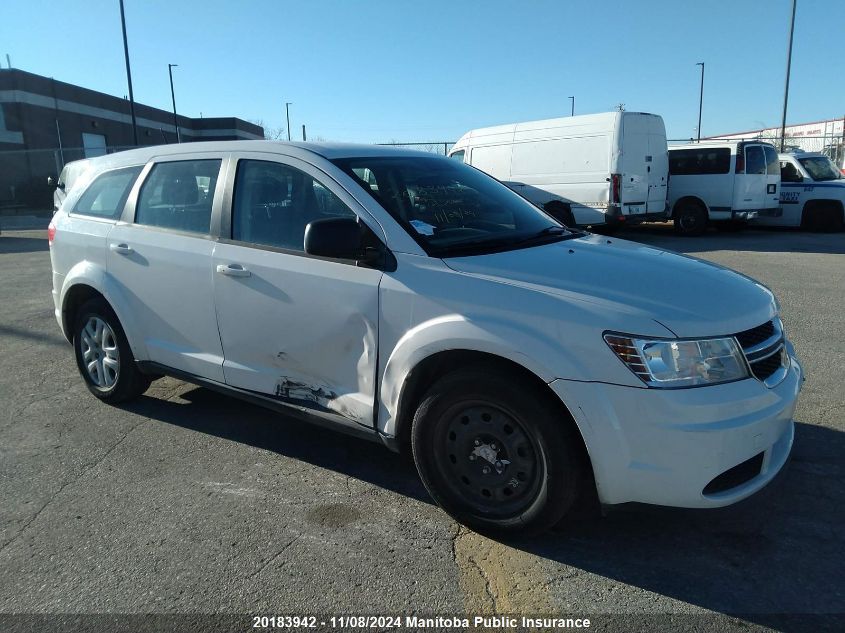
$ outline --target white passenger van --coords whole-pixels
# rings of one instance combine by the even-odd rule
[[[665,219],[668,176],[667,146],[664,123],[660,116],[646,113],[617,111],[612,112],[511,124],[473,130],[464,134],[451,150],[450,157],[461,160],[493,176],[568,225],[613,227],[655,219]]]
[[[669,165],[670,179],[668,191],[668,200],[676,230],[683,235],[701,235],[710,223],[720,229],[739,228],[762,212],[779,207],[780,170],[777,151],[773,145],[760,141],[715,141],[673,146],[669,148]]]

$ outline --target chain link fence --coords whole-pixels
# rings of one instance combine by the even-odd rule
[[[134,148],[134,146],[126,146],[95,150],[91,148],[71,147],[52,149],[22,150],[0,150],[0,215],[15,215],[21,213],[32,213],[51,212],[53,207],[53,193],[55,189],[55,183],[65,164],[85,158]],[[52,178],[52,183],[48,183],[48,178]]]

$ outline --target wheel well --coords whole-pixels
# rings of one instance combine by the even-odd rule
[[[706,212],[708,211],[707,205],[699,198],[692,196],[687,196],[681,198],[675,202],[672,212],[673,218],[677,212],[679,208],[686,204],[694,205],[702,209]]]
[[[62,316],[63,332],[68,341],[72,341],[72,329],[79,308],[90,299],[98,297],[105,299],[101,293],[92,287],[84,284],[77,284],[68,290],[62,308]]]
[[[449,350],[434,354],[423,360],[411,370],[405,380],[400,395],[397,414],[397,444],[402,452],[410,455],[411,425],[416,409],[431,384],[448,373],[471,366],[480,366],[507,374],[532,386],[547,398],[550,404],[558,410],[564,423],[572,424],[579,439],[579,447],[591,477],[592,467],[582,436],[568,408],[552,390],[547,383],[525,367],[515,362],[493,354],[470,350]]]
[[[830,199],[809,200],[804,206],[803,211],[811,210],[817,208],[826,208],[837,209],[841,211],[843,210],[843,206],[842,201]]]

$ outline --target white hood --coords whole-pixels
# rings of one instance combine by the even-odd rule
[[[775,298],[767,288],[750,278],[729,269],[684,255],[614,238],[592,235],[579,239],[566,240],[536,247],[483,255],[445,259],[445,263],[456,271],[562,296],[569,300],[604,304],[609,309],[629,313],[633,310],[660,323],[680,337],[689,337],[729,335],[757,326],[774,317],[776,310]]]

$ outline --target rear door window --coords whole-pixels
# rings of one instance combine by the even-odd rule
[[[213,197],[221,165],[221,159],[203,159],[197,160],[165,162],[156,164],[149,173],[141,189],[136,207],[135,222],[137,224],[193,233],[206,234],[210,233],[210,226]]]
[[[766,158],[762,146],[758,145],[749,145],[745,147],[745,174],[750,175],[755,174],[764,176],[767,172],[767,167]]]
[[[120,216],[131,188],[142,169],[142,166],[123,168],[106,172],[96,177],[79,199],[74,207],[73,212],[75,214],[111,219],[115,219]]]

